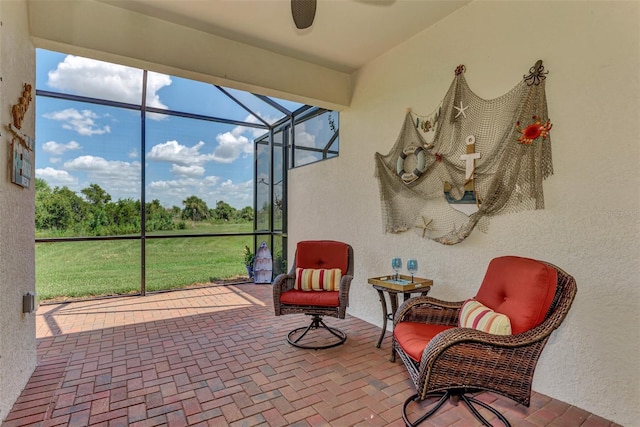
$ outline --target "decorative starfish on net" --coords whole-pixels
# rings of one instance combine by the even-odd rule
[[[424,238],[428,230],[433,230],[432,226],[431,228],[431,223],[433,222],[433,218],[428,220],[423,216],[422,215],[422,220],[423,224],[419,225],[416,225],[415,228],[423,229],[422,230],[422,237]]]

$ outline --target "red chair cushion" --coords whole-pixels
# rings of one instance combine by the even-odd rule
[[[433,337],[445,330],[453,328],[453,326],[412,322],[399,322],[394,328],[393,334],[397,342],[405,353],[416,362],[420,362],[421,357],[424,350]]]
[[[512,333],[516,334],[524,332],[538,325],[544,320],[555,295],[557,283],[557,273],[555,269],[537,260],[512,256],[506,256],[493,259],[490,263],[483,281],[475,299],[486,306],[499,313],[507,315],[511,322]]]
[[[297,244],[296,253],[296,268],[324,269],[339,268],[343,275],[347,274],[348,264],[348,245],[342,242],[323,240],[316,241],[302,241]]]
[[[332,291],[312,292],[297,290],[293,290],[289,290],[281,294],[280,301],[283,304],[306,306],[339,307],[339,291]]]

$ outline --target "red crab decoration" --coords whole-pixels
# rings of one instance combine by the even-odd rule
[[[539,137],[542,137],[543,141],[547,136],[552,126],[549,119],[543,124],[538,116],[534,116],[532,117],[535,122],[529,125],[523,130],[520,128],[520,124],[519,120],[516,124],[516,129],[521,135],[517,140],[520,144],[527,145],[532,145],[534,141]]]

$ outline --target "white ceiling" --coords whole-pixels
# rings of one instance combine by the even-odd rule
[[[338,71],[350,73],[399,44],[432,25],[454,11],[468,4],[470,0],[447,0],[443,1],[429,0],[318,0],[314,23],[310,29],[298,30],[292,22],[290,0],[99,0],[106,3],[181,25],[309,62]]]

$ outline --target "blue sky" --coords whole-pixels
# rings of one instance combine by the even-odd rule
[[[146,200],[159,199],[164,207],[183,206],[182,201],[192,194],[204,199],[211,209],[220,199],[239,209],[253,204],[253,140],[267,131],[260,129],[148,113],[146,124],[146,152],[142,154],[140,145],[141,125],[139,111],[39,97],[36,106],[36,177],[46,180],[51,187],[66,186],[77,192],[91,184],[98,184],[109,193],[114,201],[125,198],[140,199],[140,171],[142,162],[146,162]],[[36,89],[111,100],[140,105],[142,93],[142,70],[39,49],[37,49]],[[147,106],[256,123],[258,119],[236,104],[210,84],[148,72]],[[283,117],[282,113],[248,93],[229,90],[254,112],[268,122]],[[296,130],[296,140],[314,146],[314,138],[302,128]],[[297,109],[301,104],[276,100],[291,111]]]

